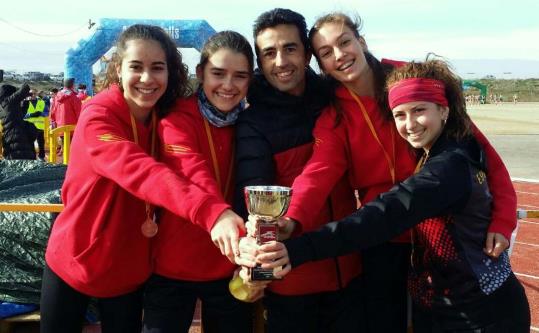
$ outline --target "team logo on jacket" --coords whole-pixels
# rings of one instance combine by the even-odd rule
[[[479,171],[478,173],[477,171],[476,177],[477,181],[479,184],[483,184],[484,180],[485,182],[486,176],[486,175],[484,171]]]
[[[109,133],[107,133],[105,134],[97,135],[97,139],[101,141],[108,142],[127,141],[127,139],[117,135]]]
[[[186,153],[191,151],[191,149],[189,147],[181,145],[165,144],[164,147],[165,152],[173,154],[181,154]]]
[[[314,141],[315,146],[320,146],[323,142],[323,140],[318,138],[315,138],[315,143]]]

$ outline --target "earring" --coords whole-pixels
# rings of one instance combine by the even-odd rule
[[[447,122],[447,118],[443,118],[445,119],[442,119],[443,125],[444,126],[445,126]]]
[[[118,78],[118,82],[119,86],[122,86],[122,79],[120,75]]]

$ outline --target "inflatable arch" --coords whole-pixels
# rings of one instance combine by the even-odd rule
[[[474,87],[480,90],[480,94],[481,98],[483,101],[487,101],[487,86],[477,81],[471,80],[463,80],[463,89],[465,90],[471,87]]]
[[[175,41],[178,47],[187,48],[194,48],[200,52],[205,42],[216,31],[204,20],[153,20],[121,19],[103,18],[98,21],[95,28],[95,32],[87,38],[81,39],[75,47],[68,50],[65,55],[64,78],[75,78],[76,84],[83,83],[88,87],[88,93],[93,95],[92,78],[92,66],[113,46],[117,38],[124,29],[131,25],[138,23],[156,25],[164,28]]]

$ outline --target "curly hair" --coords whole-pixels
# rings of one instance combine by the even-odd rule
[[[126,49],[126,45],[128,41],[138,39],[155,41],[160,44],[165,54],[168,72],[168,81],[166,91],[159,99],[156,104],[157,116],[161,118],[168,114],[176,99],[182,97],[188,96],[191,92],[188,79],[188,67],[183,63],[182,56],[175,43],[165,31],[161,27],[144,24],[136,24],[129,27],[121,33],[116,44],[116,51],[113,53],[112,58],[108,65],[106,75],[101,85],[101,89],[107,88],[113,84],[118,83],[119,80],[117,72],[117,68],[121,65]]]
[[[393,85],[402,80],[412,78],[424,78],[435,79],[443,82],[445,86],[445,95],[448,101],[449,113],[447,121],[444,127],[444,133],[448,138],[452,138],[456,140],[461,140],[472,135],[471,119],[466,111],[465,99],[462,88],[462,80],[451,70],[450,66],[447,62],[440,59],[433,58],[429,54],[424,62],[411,62],[394,70],[388,77],[386,86],[388,90]]]

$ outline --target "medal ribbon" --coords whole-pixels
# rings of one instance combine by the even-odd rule
[[[151,120],[151,132],[152,130],[151,139],[151,147],[150,151],[152,152],[150,154],[153,158],[155,155],[156,129],[156,113],[152,109]],[[139,140],[137,128],[136,123],[134,116],[130,112],[130,117],[132,130],[135,143],[139,146]],[[151,217],[153,213],[153,207],[147,202],[145,202],[145,207],[147,218],[150,222],[152,219]]]
[[[214,143],[209,124],[208,120],[204,116],[203,118],[205,127],[205,131],[209,142],[211,156],[215,173],[217,183],[225,200],[226,200],[231,181],[232,173],[234,158],[234,152],[235,148],[233,144],[232,148],[232,157],[231,157],[225,186],[224,190],[223,188],[220,175],[220,171],[218,162],[215,150]]]
[[[390,128],[391,138],[393,151],[392,152],[392,159],[384,147],[378,136],[376,131],[368,114],[365,107],[361,101],[358,97],[354,92],[347,88],[352,97],[353,97],[359,106],[370,130],[373,136],[379,145],[383,152],[388,164],[389,170],[393,184],[397,183],[396,182],[395,169],[396,169],[395,164],[395,149],[394,128],[392,125]]]

